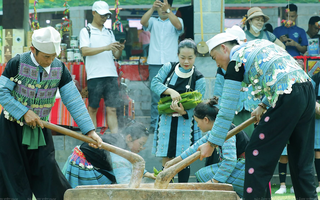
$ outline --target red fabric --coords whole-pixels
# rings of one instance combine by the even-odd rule
[[[129,80],[134,81],[141,81],[141,79],[144,81],[148,79],[149,76],[148,65],[140,65],[138,68],[138,65],[121,65],[120,68],[120,72],[124,73],[123,74],[122,77]]]
[[[309,65],[308,67],[308,61],[313,60],[318,60],[319,62],[320,58],[320,57],[316,56],[295,56],[294,58],[297,60],[303,60],[304,64],[304,71],[306,72],[311,76],[309,73],[309,72],[313,66],[311,66]],[[315,71],[317,72],[320,70]]]

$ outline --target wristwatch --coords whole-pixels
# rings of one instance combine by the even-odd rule
[[[171,11],[169,7],[166,11],[166,13],[171,13],[169,12]]]

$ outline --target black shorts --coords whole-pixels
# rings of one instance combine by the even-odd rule
[[[119,89],[118,84],[117,77],[102,77],[104,78],[99,78],[89,79],[87,83],[88,88],[88,92],[89,106],[93,108],[99,108],[100,99],[103,98],[105,103],[106,108],[107,107],[118,107],[119,97]]]

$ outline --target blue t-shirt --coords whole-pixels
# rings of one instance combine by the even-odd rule
[[[293,40],[298,43],[302,46],[307,46],[308,44],[308,42],[306,34],[304,30],[305,29],[300,28],[295,25],[295,26],[290,27],[288,28],[284,26],[282,26],[275,28],[273,33],[279,40],[282,35],[287,35],[287,37]],[[300,54],[300,53],[296,47],[292,46],[286,46],[286,49],[288,53],[292,56],[299,56]]]

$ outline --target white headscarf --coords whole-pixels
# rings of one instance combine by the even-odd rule
[[[61,50],[60,47],[61,39],[60,34],[57,30],[52,27],[49,26],[49,27],[39,29],[34,31],[33,35],[32,36],[32,43],[35,48],[40,51],[47,54],[52,54],[56,53],[56,55],[59,55]]]

